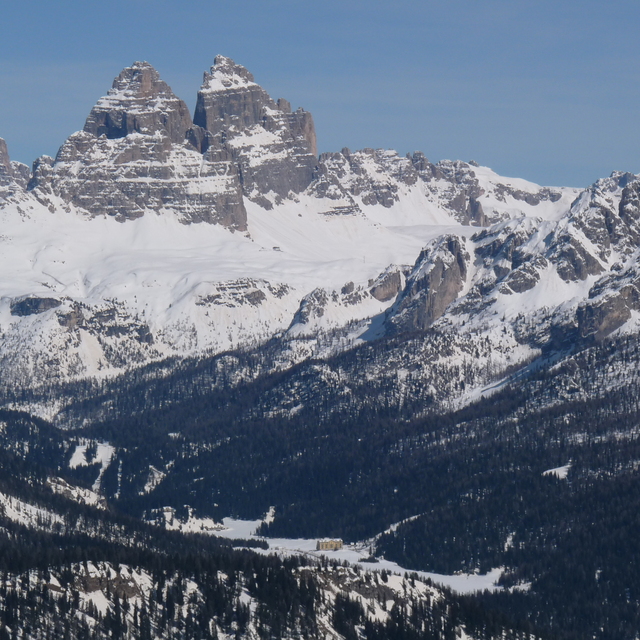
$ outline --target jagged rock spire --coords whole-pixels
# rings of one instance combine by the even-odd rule
[[[112,216],[121,221],[138,218],[150,210],[160,214],[173,213],[186,223],[203,222],[222,225],[235,230],[246,230],[246,214],[237,169],[225,153],[203,155],[186,141],[186,134],[194,128],[185,103],[177,97],[148,62],[136,62],[118,75],[108,93],[97,102],[87,119],[83,130],[70,136],[60,149],[53,165],[37,172],[32,182],[34,195],[46,203],[50,194],[94,216]]]
[[[198,93],[196,108],[193,122],[214,134],[216,134],[234,127],[239,130],[262,123],[265,107],[274,110],[278,107],[263,88],[255,83],[253,76],[247,69],[228,58],[218,55],[215,59],[210,71],[204,73],[203,83]]]
[[[0,138],[0,175],[11,175],[11,165],[7,147],[6,143],[4,139]]]
[[[181,143],[184,139],[186,131],[193,125],[186,104],[174,94],[169,86],[160,77],[157,71],[148,62],[135,62],[132,66],[124,69],[115,80],[107,95],[101,98],[93,108],[84,126],[84,131],[98,137],[104,134],[111,139],[124,137],[132,133],[154,134],[159,131],[166,132],[172,142]]]
[[[300,193],[311,183],[317,163],[316,135],[312,115],[301,108],[292,113],[290,105],[285,99],[274,101],[262,87],[255,83],[253,75],[246,69],[229,58],[218,55],[210,71],[205,73],[202,85],[198,93],[194,124],[207,132],[210,137],[207,144],[226,148],[239,166],[244,195],[268,207],[264,194],[273,193],[282,198],[286,198],[290,192]]]
[[[275,101],[255,82],[251,73],[228,58],[218,55],[199,92],[194,121],[190,117],[184,102],[177,97],[148,62],[137,62],[121,71],[106,96],[100,98],[89,114],[83,130],[71,136],[59,150],[55,163],[34,174],[31,189],[45,201],[48,193],[93,215],[108,215],[124,220],[140,217],[148,211],[177,213],[185,222],[207,222],[220,224],[236,230],[246,230],[246,213],[243,196],[270,209],[279,200],[304,191],[311,183],[317,163],[312,115],[299,108],[294,113],[286,100]]]
[[[317,156],[316,134],[312,116],[309,112],[299,109],[295,113],[291,113],[291,106],[287,100],[280,98],[276,103],[264,89],[254,82],[254,77],[245,67],[222,55],[218,55],[214,60],[214,64],[209,71],[204,73],[203,83],[199,91],[194,118],[194,123],[215,134],[233,127],[239,129],[264,124],[266,110],[274,111],[281,115],[288,115],[287,122],[293,138],[305,140],[311,154]]]

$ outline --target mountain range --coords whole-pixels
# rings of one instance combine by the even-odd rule
[[[633,215],[621,213],[634,202],[631,176],[615,176],[587,191],[542,188],[524,181],[500,178],[488,169],[461,162],[430,163],[420,152],[404,158],[394,152],[368,149],[316,156],[316,139],[312,116],[301,108],[293,113],[286,100],[273,101],[246,69],[219,55],[199,90],[194,118],[148,63],[137,63],[120,73],[108,94],[97,102],[81,131],[70,136],[55,158],[36,159],[32,171],[10,160],[4,144],[1,148],[3,223],[2,360],[5,379],[69,379],[119,371],[128,366],[176,355],[218,352],[282,334],[306,335],[385,315],[384,332],[431,326],[457,297],[468,302],[493,286],[499,296],[540,297],[539,289],[550,287],[577,300],[586,298],[595,281],[619,261],[615,238],[599,238],[599,228],[586,230],[583,219],[603,204],[600,225],[633,225]],[[444,270],[445,286],[434,288],[427,273],[452,254],[459,264],[455,273]],[[501,235],[517,255],[493,255],[492,250],[502,240]],[[479,236],[480,229],[499,222],[493,242]],[[612,320],[594,321],[594,312],[585,314],[598,332]],[[606,240],[609,256],[595,252],[593,243]],[[537,301],[514,305],[538,311]],[[508,297],[497,306],[510,307]]]
[[[123,595],[117,557],[125,557],[137,585],[131,588],[158,638],[174,632],[148,609],[166,606],[166,581],[193,580],[194,602],[209,602],[200,574],[182,575],[184,556],[201,553],[178,536],[139,544],[153,554],[175,554],[177,572],[158,587],[157,563],[129,550],[123,533],[95,563],[96,529],[126,527],[144,541],[164,528],[205,532],[231,517],[253,521],[265,540],[332,537],[370,550],[370,560],[438,574],[499,572],[498,590],[470,600],[435,591],[428,597],[453,603],[431,627],[416,617],[409,626],[375,608],[386,595],[374,570],[365,580],[372,590],[346,588],[356,577],[300,578],[307,570],[293,565],[296,608],[308,597],[304,617],[267,622],[266,601],[236,557],[224,561],[239,574],[225,595],[236,613],[215,614],[219,637],[427,637],[499,638],[508,629],[519,637],[637,638],[640,585],[632,570],[640,560],[632,534],[637,523],[640,282],[640,175],[616,172],[583,189],[540,186],[521,179],[502,177],[473,161],[429,161],[423,153],[370,149],[319,154],[312,114],[268,95],[246,68],[218,55],[198,91],[194,116],[147,61],[125,68],[53,159],[42,155],[31,168],[13,161],[0,138],[0,437],[8,456],[3,468],[21,468],[15,483],[8,474],[0,484],[7,541],[23,536],[26,547],[40,544],[29,536],[84,536],[85,564],[71,553],[57,557],[55,587],[72,599],[72,583],[61,578],[64,566]],[[413,586],[386,596],[398,606],[421,612],[426,591]],[[47,515],[44,495],[77,520],[78,501],[91,511],[92,527],[70,525],[69,515]],[[96,624],[117,613],[111,591]],[[17,586],[29,565],[4,566]],[[129,637],[142,637],[140,612],[129,620]],[[256,563],[255,575],[283,570]],[[29,588],[15,587],[13,597],[28,599]],[[97,524],[109,518],[129,518],[126,524]],[[348,595],[336,605],[335,584]]]

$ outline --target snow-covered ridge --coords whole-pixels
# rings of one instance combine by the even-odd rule
[[[146,215],[123,225],[110,218],[89,219],[60,207],[52,214],[26,193],[21,202],[7,202],[1,210],[3,226],[1,265],[6,278],[0,281],[0,362],[15,375],[33,375],[42,370],[63,378],[113,373],[127,366],[169,356],[216,352],[259,342],[283,332],[306,336],[376,317],[391,309],[415,262],[416,278],[426,267],[417,258],[426,245],[445,233],[459,237],[468,256],[455,308],[463,311],[478,292],[496,288],[493,305],[474,317],[474,325],[485,326],[495,311],[506,318],[560,305],[574,310],[585,300],[604,266],[622,260],[628,282],[631,257],[617,251],[603,263],[596,245],[574,221],[586,205],[580,201],[557,221],[522,217],[504,221],[479,234],[477,227],[463,227],[449,214],[426,201],[422,183],[415,184],[389,206],[366,203],[361,196],[350,196],[358,205],[358,214],[325,215],[336,202],[309,192],[266,209],[247,200],[248,234],[233,233],[218,225],[185,225],[172,213]],[[587,279],[580,279],[582,259],[570,256],[595,254],[592,267],[586,267]],[[446,317],[457,325],[471,317],[470,310]],[[52,349],[60,355],[54,369],[50,364]],[[437,257],[427,251],[423,257],[432,263]],[[568,237],[576,244],[562,248]],[[547,247],[549,237],[559,241]]]
[[[615,174],[586,190],[542,187],[520,179],[500,177],[486,167],[455,161],[430,162],[421,152],[403,158],[393,151],[368,149],[315,156],[315,131],[310,114],[271,99],[245,68],[219,55],[200,91],[194,120],[149,63],[136,63],[122,72],[91,112],[83,129],[66,140],[55,160],[39,158],[29,184],[1,144],[0,365],[7,380],[69,379],[109,374],[166,357],[208,354],[259,344],[279,334],[305,338],[361,323],[350,343],[394,332],[464,326],[491,339],[498,330],[494,315],[514,322],[518,314],[544,317],[543,325],[577,323],[582,335],[606,335],[634,318],[636,270],[632,256],[638,242],[638,180],[631,174]],[[502,341],[515,360],[530,341],[519,325],[508,326]],[[448,284],[437,284],[441,273]]]
[[[201,91],[207,93],[223,91],[233,88],[258,86],[255,82],[252,74],[242,67],[234,63],[230,58],[220,55],[216,56],[214,65],[211,67],[210,72],[205,72]]]
[[[33,505],[16,497],[2,493],[0,493],[0,515],[17,524],[36,529],[49,530],[55,525],[62,525],[65,521],[61,515],[53,511]]]

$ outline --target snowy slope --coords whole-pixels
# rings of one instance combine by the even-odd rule
[[[129,361],[223,350],[249,341],[262,340],[289,326],[303,296],[316,288],[340,289],[348,280],[364,287],[390,264],[410,264],[425,241],[440,230],[428,223],[409,234],[375,223],[363,216],[335,217],[318,214],[324,203],[302,196],[299,202],[286,202],[269,212],[248,202],[249,233],[234,233],[218,225],[183,225],[176,216],[150,214],[122,225],[112,218],[88,219],[60,208],[53,215],[31,199],[2,208],[2,239],[0,297],[1,352],[5,367],[14,367],[25,375],[35,375],[38,367],[46,367],[50,351],[64,351],[60,375],[92,375],[119,365],[107,352],[111,349],[130,352]],[[338,317],[325,319],[328,326],[379,313],[386,305],[369,296],[368,304],[342,309]],[[51,309],[20,316],[14,304],[26,298],[50,299]]]
[[[581,313],[581,331],[606,333],[633,317],[635,270],[629,256],[635,244],[637,179],[630,174],[616,174],[584,191],[541,187],[524,180],[500,177],[488,168],[462,162],[429,162],[421,152],[403,158],[393,151],[368,149],[313,156],[315,132],[310,114],[271,99],[246,69],[219,55],[200,89],[194,120],[149,63],[136,63],[118,75],[110,92],[93,107],[82,131],[70,136],[55,159],[39,158],[28,186],[23,169],[10,162],[6,145],[0,145],[0,274],[0,364],[5,385],[102,375],[166,357],[212,353],[260,343],[276,335],[310,336],[371,319],[352,335],[368,339],[390,332],[423,330],[446,315],[440,324],[472,327],[490,337],[500,330],[493,315],[509,320],[522,316],[570,319]],[[440,249],[444,237],[455,237],[465,252],[454,275]],[[522,342],[515,328],[508,328],[514,349]],[[592,287],[608,275],[608,284],[595,296]]]
[[[450,216],[425,201],[417,186],[391,207],[361,204],[358,215],[325,215],[332,202],[305,194],[267,210],[247,200],[248,231],[243,233],[210,224],[184,225],[177,215],[151,213],[123,224],[110,217],[87,218],[61,206],[51,213],[27,195],[20,204],[6,204],[2,210],[2,239],[0,295],[1,358],[6,368],[22,376],[35,376],[44,369],[63,377],[92,375],[151,359],[223,350],[267,338],[290,327],[304,297],[319,288],[330,296],[350,283],[362,294],[356,301],[337,301],[313,326],[313,330],[324,330],[380,314],[393,300],[379,301],[369,293],[370,284],[391,265],[411,265],[424,245],[446,231],[471,236],[477,229],[461,226]],[[21,316],[15,313],[15,303],[26,298],[52,299],[51,308],[40,313]],[[48,362],[52,349],[61,361],[53,372]]]

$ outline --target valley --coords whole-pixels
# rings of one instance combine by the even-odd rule
[[[584,189],[546,187],[500,175],[471,161],[430,161],[422,154],[369,149],[318,154],[312,114],[268,95],[247,69],[219,55],[198,90],[194,117],[148,62],[125,68],[54,158],[39,157],[31,168],[11,160],[4,141],[0,143],[0,559],[0,638],[36,638],[39,623],[50,637],[199,638],[491,639],[634,640],[640,627],[637,536],[639,464],[640,176],[617,171]],[[315,552],[319,537],[345,541],[342,551]]]

